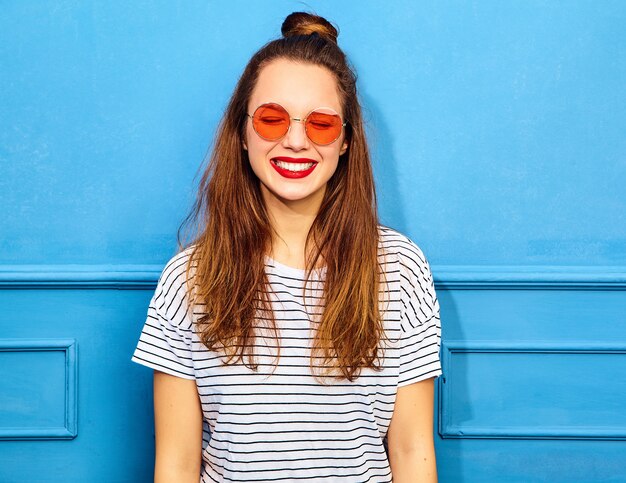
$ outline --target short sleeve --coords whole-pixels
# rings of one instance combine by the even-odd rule
[[[439,305],[429,264],[421,250],[413,242],[409,242],[408,249],[402,251],[400,256],[401,292],[402,307],[400,353],[400,366],[398,386],[403,386],[426,379],[442,375],[440,356],[441,334],[440,312]]]
[[[192,352],[192,326],[186,311],[184,288],[185,270],[185,254],[179,254],[170,260],[161,274],[154,293],[150,301],[147,313],[147,317],[131,360],[137,363],[168,374],[187,379],[195,379]]]

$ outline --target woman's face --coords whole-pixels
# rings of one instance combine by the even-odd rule
[[[347,150],[348,145],[345,139],[345,128],[339,138],[330,144],[321,146],[314,143],[308,139],[303,123],[292,120],[290,129],[284,137],[275,141],[268,141],[262,138],[254,131],[252,120],[248,116],[244,144],[252,169],[261,182],[261,189],[266,203],[278,201],[283,203],[304,202],[318,208],[323,198],[327,182],[336,171],[339,156]],[[343,118],[336,80],[331,72],[324,68],[315,65],[298,63],[284,59],[277,59],[262,68],[248,104],[248,112],[251,116],[258,106],[265,103],[277,103],[284,107],[292,118],[303,119],[311,110],[322,107],[332,108]],[[294,178],[279,167],[291,167],[283,164],[290,161],[316,162],[312,171],[304,177]]]

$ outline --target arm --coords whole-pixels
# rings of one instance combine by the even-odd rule
[[[437,474],[433,434],[434,377],[398,388],[395,405],[387,436],[389,457],[394,483],[437,483]]]
[[[154,370],[154,406],[156,450],[155,473],[155,483],[184,482],[197,483],[200,477],[202,442],[202,411],[195,381],[174,376]]]

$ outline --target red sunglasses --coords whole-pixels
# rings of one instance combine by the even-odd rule
[[[331,108],[321,107],[310,111],[303,119],[291,117],[284,107],[276,103],[265,103],[256,108],[253,115],[247,114],[252,120],[254,131],[262,138],[269,141],[276,141],[285,136],[290,129],[292,120],[304,123],[306,135],[316,145],[328,145],[338,139],[347,123],[343,122],[338,113]]]

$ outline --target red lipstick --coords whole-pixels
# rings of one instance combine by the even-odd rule
[[[307,158],[296,158],[284,157],[276,157],[271,159],[270,163],[279,174],[285,178],[296,179],[306,177],[314,170],[318,163],[314,160]],[[309,168],[302,170],[291,170],[283,163],[300,164],[314,163]],[[278,166],[277,162],[281,162],[282,166]]]

